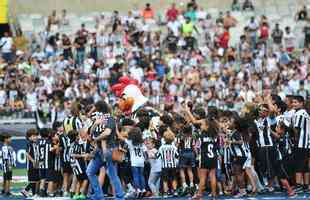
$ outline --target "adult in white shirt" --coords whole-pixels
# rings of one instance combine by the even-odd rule
[[[172,31],[174,36],[178,37],[180,34],[181,23],[177,20],[173,20],[175,21],[169,21],[167,25],[170,30]]]
[[[10,37],[8,32],[5,32],[4,35],[5,36],[1,38],[0,43],[0,48],[2,53],[2,57],[8,62],[12,60],[13,58],[12,50],[13,42],[13,41],[12,37]]]
[[[142,83],[142,79],[144,75],[143,69],[142,68],[135,65],[131,67],[130,66],[129,73],[130,71],[130,76],[135,79],[139,81],[139,83]]]
[[[291,32],[291,28],[289,26],[285,28],[284,37],[283,35],[284,40],[284,44],[286,49],[288,52],[288,53],[292,53],[293,49],[294,51],[295,43],[295,35]]]

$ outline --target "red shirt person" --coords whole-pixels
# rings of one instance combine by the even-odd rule
[[[261,40],[265,41],[268,40],[269,34],[269,28],[267,23],[263,22],[260,28],[260,36]]]
[[[222,48],[227,49],[229,45],[227,44],[229,44],[230,36],[229,32],[226,28],[223,33],[220,35],[219,40],[219,46]]]
[[[166,13],[166,17],[167,21],[175,21],[177,18],[179,14],[178,8],[177,10],[176,7],[175,3],[172,3],[172,4],[171,8],[168,9]]]

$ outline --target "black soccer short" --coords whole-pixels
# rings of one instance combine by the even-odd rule
[[[214,158],[201,158],[199,165],[199,168],[204,169],[209,169],[207,170],[215,169],[217,168],[218,162],[216,157]]]
[[[172,181],[176,179],[177,177],[177,168],[163,168],[162,171],[162,177],[163,181]]]
[[[63,173],[73,174],[72,173],[72,169],[70,163],[71,162],[63,162],[62,165]]]
[[[299,173],[309,172],[308,159],[309,158],[308,155],[309,154],[308,149],[300,148],[295,148],[294,151],[294,160],[296,164],[295,167],[295,172],[301,172]]]
[[[47,179],[48,175],[48,169],[39,169],[39,176],[40,180]]]
[[[277,152],[275,148],[271,146],[267,147],[262,147],[258,148],[258,156],[259,168],[262,174],[264,174],[268,179],[273,178],[276,174],[276,168],[277,156]]]
[[[78,175],[76,175],[77,180],[80,181],[88,180],[88,178],[86,172],[83,173]]]
[[[32,168],[28,170],[28,181],[31,182],[36,182],[40,180],[40,176],[39,169]]]
[[[195,167],[196,163],[196,160],[195,155],[193,151],[185,151],[181,153],[180,156],[179,164],[180,168],[193,167]]]
[[[49,182],[62,182],[62,178],[63,178],[60,171],[56,171],[52,169],[48,169],[47,174],[48,175],[47,180]]]
[[[12,171],[8,171],[4,173],[3,174],[3,180],[6,181],[11,181],[12,179]]]

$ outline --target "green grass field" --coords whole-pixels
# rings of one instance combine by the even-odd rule
[[[14,181],[14,176],[27,176],[27,170],[25,169],[13,169],[13,179]],[[12,188],[16,189],[20,189],[26,186],[27,182],[27,180],[26,180],[22,182],[14,182],[13,180],[12,187]],[[0,176],[2,176],[2,170],[0,173]]]

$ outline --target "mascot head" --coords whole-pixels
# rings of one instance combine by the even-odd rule
[[[119,97],[118,104],[119,109],[126,114],[130,114],[134,112],[140,108],[145,105],[145,104],[148,100],[142,93],[140,86],[139,88],[139,84],[138,80],[132,79],[128,78],[130,77],[124,76],[119,79],[118,83],[112,86],[112,90],[117,97]]]

